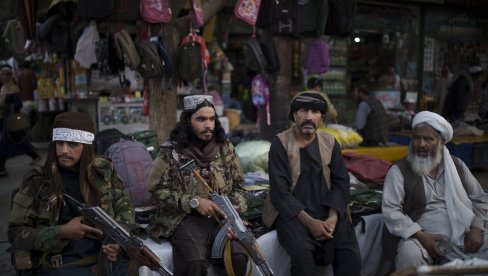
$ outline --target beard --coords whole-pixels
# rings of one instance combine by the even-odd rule
[[[420,176],[428,175],[432,169],[439,165],[442,159],[442,154],[443,146],[439,143],[437,148],[434,154],[430,154],[426,157],[423,157],[416,155],[411,145],[409,145],[409,153],[407,158],[414,173]]]

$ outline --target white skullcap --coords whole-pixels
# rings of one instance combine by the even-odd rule
[[[196,109],[198,105],[199,105],[205,101],[213,106],[214,103],[213,98],[212,96],[208,95],[190,95],[192,96],[187,96],[183,98],[184,107],[184,111],[192,110]]]
[[[452,139],[453,135],[453,130],[451,124],[444,118],[436,113],[428,111],[422,111],[417,114],[413,119],[412,124],[412,130],[417,125],[421,123],[425,123],[433,127],[437,131],[438,131],[443,138],[446,143]]]

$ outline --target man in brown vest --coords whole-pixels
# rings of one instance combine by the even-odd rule
[[[412,137],[408,156],[391,167],[385,179],[382,207],[383,216],[386,227],[383,238],[383,249],[390,252],[383,252],[387,256],[396,256],[395,261],[396,269],[426,265],[441,264],[449,260],[470,256],[488,259],[488,246],[484,241],[487,237],[484,233],[488,224],[488,207],[483,190],[478,182],[463,162],[456,157],[451,156],[445,144],[451,140],[453,135],[453,130],[450,124],[441,116],[433,112],[423,111],[415,116],[412,123]],[[390,233],[396,237],[392,239]]]
[[[277,135],[272,142],[269,153],[270,201],[267,201],[263,214],[263,220],[268,227],[275,225],[280,244],[284,247],[291,258],[291,275],[309,276],[313,274],[316,265],[333,265],[334,275],[360,275],[361,267],[361,261],[358,244],[355,233],[346,211],[349,200],[349,177],[341,154],[340,147],[333,137],[323,132],[317,132],[318,125],[324,120],[327,113],[327,105],[323,97],[318,92],[306,91],[293,98],[290,108],[289,118],[296,125]]]

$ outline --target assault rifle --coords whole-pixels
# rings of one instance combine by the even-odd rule
[[[212,248],[211,257],[214,258],[223,258],[223,251],[228,238],[227,239],[228,228],[232,229],[241,244],[246,250],[258,269],[261,276],[272,276],[274,274],[267,260],[265,255],[251,231],[245,226],[242,220],[227,196],[220,195],[213,193],[211,188],[202,177],[199,172],[195,167],[194,160],[192,160],[181,166],[180,165],[180,170],[191,170],[194,176],[211,191],[209,194],[214,202],[226,213],[227,218],[221,221],[222,228],[217,235]]]
[[[157,272],[163,276],[172,276],[173,274],[169,269],[164,266],[158,256],[149,248],[145,245],[141,239],[131,234],[111,217],[101,208],[97,206],[91,207],[78,201],[66,193],[65,196],[76,204],[84,219],[102,231],[104,235],[120,245],[130,258],[129,269],[129,275],[139,275],[139,266],[146,266],[150,269]]]
[[[260,246],[252,233],[244,224],[242,220],[233,206],[228,197],[211,193],[212,200],[227,214],[227,218],[222,221],[223,226],[217,235],[212,248],[211,258],[222,258],[225,245],[227,241],[227,229],[230,228],[233,230],[239,241],[244,247],[255,264],[262,276],[270,276],[274,274]]]

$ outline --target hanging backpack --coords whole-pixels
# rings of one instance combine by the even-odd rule
[[[263,32],[259,38],[259,42],[267,64],[266,69],[267,72],[272,74],[278,72],[280,69],[280,62],[273,36],[272,36],[265,32]]]
[[[19,37],[22,33],[22,28],[19,21],[16,19],[10,19],[7,23],[3,31],[1,43],[2,55],[5,51],[6,56],[10,57],[14,55],[15,53],[19,53],[23,51],[23,46],[20,38]]]
[[[78,13],[81,17],[92,20],[98,20],[110,17],[114,11],[114,0],[78,0]]]
[[[266,28],[270,26],[273,23],[274,11],[276,3],[276,0],[261,0],[260,6],[255,24],[256,27],[261,28]]]
[[[234,11],[234,15],[238,18],[247,23],[254,26],[256,23],[258,16],[261,3],[261,0],[238,0],[235,6]]]
[[[307,74],[321,74],[327,72],[329,68],[329,49],[327,41],[323,39],[318,38],[313,40],[309,43],[305,60],[304,68],[305,80]]]
[[[304,0],[302,1],[298,1],[297,16],[298,32],[299,30],[300,35],[313,36],[319,37],[323,34],[326,26],[328,14],[328,0]]]
[[[118,58],[115,47],[115,42],[112,34],[108,33],[104,34],[102,33],[99,40],[95,44],[95,52],[97,60],[97,66],[100,71],[100,75],[109,75],[118,74],[119,72],[124,70],[124,64],[122,60]]]
[[[138,20],[140,16],[140,0],[115,0],[114,6],[114,10],[110,18],[109,19],[110,21],[119,22],[134,22]]]
[[[133,70],[136,70],[140,63],[140,57],[135,46],[131,36],[124,28],[118,32],[114,34],[114,38],[116,51],[117,55],[124,63],[128,67]]]
[[[156,37],[152,37],[150,40],[155,42],[158,53],[162,61],[163,68],[164,72],[165,81],[166,81],[168,91],[171,91],[172,78],[173,74],[173,67],[171,59],[171,55],[168,49],[164,40],[162,36],[158,36]]]
[[[325,28],[324,33],[328,35],[339,36],[347,36],[350,32],[352,28],[352,18],[354,17],[356,5],[356,0],[328,0],[328,7],[329,11]]]
[[[135,141],[121,139],[120,141],[111,145],[107,151],[107,157],[111,159],[115,170],[122,179],[131,199],[132,205],[135,207],[149,206],[154,204],[149,191],[148,181],[152,167],[153,160],[143,143]]]
[[[210,54],[202,37],[198,35],[192,30],[191,30],[189,35],[183,38],[180,48],[180,52],[179,75],[180,79],[188,81],[192,81],[203,76],[205,71],[206,71],[207,65],[210,61]]]
[[[251,82],[251,88],[252,102],[255,106],[260,107],[265,106],[266,110],[267,118],[267,125],[270,125],[270,114],[269,110],[270,92],[268,83],[266,77],[262,74],[258,74],[254,76]]]
[[[159,78],[163,76],[163,63],[158,53],[155,42],[149,41],[143,41],[137,45],[138,52],[141,59],[141,61],[137,70],[141,75],[144,79],[155,78]]]
[[[198,28],[202,27],[204,24],[203,12],[201,6],[200,0],[191,0],[192,8],[190,12],[190,17],[193,24]]]
[[[244,41],[244,49],[245,63],[247,68],[255,72],[260,73],[264,73],[268,65],[267,61],[260,44],[254,37],[252,37]]]
[[[169,0],[140,0],[140,14],[143,20],[149,23],[167,23],[171,21],[172,17],[172,11],[170,7]]]

